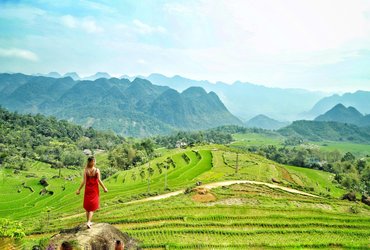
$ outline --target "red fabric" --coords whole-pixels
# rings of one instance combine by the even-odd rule
[[[98,179],[98,175],[96,172],[95,176],[88,176],[86,173],[86,180],[84,198],[84,202],[83,206],[86,211],[94,211],[98,209],[99,209],[99,192]]]

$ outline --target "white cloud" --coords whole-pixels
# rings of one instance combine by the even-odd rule
[[[38,61],[38,56],[34,53],[32,51],[20,49],[13,48],[11,49],[1,49],[0,47],[0,57],[17,58],[18,58],[31,61]]]
[[[190,13],[191,11],[191,9],[189,7],[182,4],[177,3],[173,2],[169,2],[171,3],[166,3],[163,7],[164,10],[169,13],[183,14]]]
[[[135,19],[134,18],[133,23],[137,31],[142,34],[160,33],[165,33],[166,31],[166,29],[164,27],[160,26],[151,26],[140,21],[141,20]]]
[[[103,28],[97,25],[95,21],[91,19],[86,19],[81,22],[81,27],[86,31],[89,33],[99,33],[103,31]]]
[[[143,59],[141,59],[137,60],[137,63],[140,64],[144,65],[147,64],[147,61]]]
[[[77,26],[78,21],[73,16],[69,15],[66,15],[61,17],[62,24],[69,28],[76,28]]]
[[[248,0],[242,0],[226,1],[212,1],[202,1],[200,10],[208,16],[212,25],[219,28],[215,30],[219,41],[224,41],[226,46],[232,44],[238,49],[242,51],[251,50],[264,54],[274,54],[288,51],[293,52],[307,52],[341,48],[354,41],[369,37],[370,31],[370,24],[365,15],[366,11],[370,10],[370,2],[359,0],[352,1],[328,0],[323,1],[319,0],[287,0],[283,1],[267,0],[252,1]]]
[[[103,31],[103,28],[96,24],[95,20],[93,18],[89,17],[87,17],[80,19],[70,15],[65,15],[61,17],[61,23],[65,26],[72,29],[78,28],[83,30],[88,33],[99,33]]]

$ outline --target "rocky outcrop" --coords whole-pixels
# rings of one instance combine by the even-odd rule
[[[370,197],[363,195],[362,196],[362,197],[361,201],[365,204],[369,206],[370,206]]]
[[[345,194],[342,196],[342,200],[345,200],[346,199],[350,201],[356,201],[356,194],[355,192],[352,192]]]
[[[124,243],[125,246],[124,249],[134,250],[139,249],[137,240],[130,238],[127,234],[122,232],[113,226],[107,223],[100,223],[92,225],[91,229],[88,229],[84,223],[74,228],[70,229],[63,230],[58,234],[53,236],[50,240],[49,247],[48,249],[59,249],[63,242],[67,242],[74,247],[72,249],[95,250],[115,250],[115,242],[119,240]]]

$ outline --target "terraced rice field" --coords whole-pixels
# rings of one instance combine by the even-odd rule
[[[166,200],[153,202],[149,204],[123,205],[120,210],[122,214],[101,213],[99,219],[112,223],[121,230],[142,241],[141,246],[145,249],[227,249],[274,248],[326,248],[330,247],[349,248],[365,248],[370,247],[370,210],[363,206],[359,206],[358,211],[363,215],[350,213],[351,203],[323,198],[314,198],[290,193],[260,185],[241,184],[228,187],[220,188],[211,191],[218,199],[212,202],[202,203],[193,200],[195,193],[170,198]]]
[[[101,208],[94,216],[95,222],[108,222],[114,224],[123,231],[140,240],[144,249],[206,249],[287,248],[370,247],[370,211],[365,205],[341,201],[337,199],[345,191],[332,184],[332,175],[325,172],[280,165],[259,156],[247,153],[238,155],[238,172],[236,172],[236,153],[224,147],[211,145],[187,150],[177,150],[155,159],[148,164],[131,170],[119,172],[104,181],[110,192],[101,194]],[[3,169],[0,172],[0,187],[5,191],[0,194],[0,216],[14,220],[22,220],[27,235],[23,244],[28,247],[42,240],[46,240],[53,234],[63,228],[73,227],[84,221],[84,212],[82,208],[82,196],[76,196],[75,192],[81,180],[81,170],[62,169],[63,178],[51,178],[59,174],[56,169],[50,169],[46,164],[36,163],[32,168],[37,177],[25,178],[30,172],[25,171],[11,178],[12,174]],[[129,204],[128,202],[159,194],[186,188],[194,185],[197,180],[206,183],[228,180],[243,179],[272,183],[272,178],[279,181],[281,185],[295,188],[321,196],[317,198],[294,194],[281,190],[259,185],[243,184],[214,189],[210,191],[217,200],[203,203],[194,198],[195,193],[183,194],[163,200]],[[38,194],[42,187],[37,181],[43,176],[47,177],[50,184],[47,190],[52,190],[55,194],[42,196]],[[34,192],[22,187],[22,182],[33,188]],[[97,163],[103,164],[104,156]]]

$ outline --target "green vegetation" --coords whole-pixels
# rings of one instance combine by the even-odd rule
[[[59,121],[52,117],[46,117],[42,115],[21,115],[16,113],[12,113],[0,108],[0,162],[1,166],[15,171],[26,170],[29,162],[38,161],[50,164],[55,168],[61,169],[65,167],[82,166],[84,159],[83,149],[89,149],[93,151],[96,149],[107,150],[124,140],[121,137],[108,133],[99,132],[92,129],[85,129],[79,126],[70,124],[66,121]]]
[[[349,208],[347,202],[341,202],[294,195],[262,186],[244,185],[236,185],[228,187],[215,189],[212,193],[218,198],[216,202],[201,203],[194,200],[194,193],[184,195],[165,201],[159,201],[152,204],[140,204],[140,206],[126,206],[121,208],[127,212],[117,221],[110,221],[119,224],[115,225],[133,236],[142,240],[142,247],[146,249],[192,249],[196,248],[205,249],[236,249],[259,248],[327,248],[331,246],[344,247],[367,247],[369,243],[369,211],[362,207],[358,209],[368,217],[361,217],[347,212]],[[98,216],[105,217],[105,213],[103,212]]]
[[[309,147],[294,138],[285,138],[273,132],[231,126],[203,132],[181,133],[168,137],[140,140],[127,140],[122,144],[122,138],[71,125],[66,122],[40,116],[20,115],[2,111],[4,123],[0,124],[7,133],[1,131],[2,159],[0,169],[0,219],[1,236],[19,238],[25,234],[21,242],[27,250],[34,245],[46,246],[48,238],[62,229],[73,227],[85,220],[82,204],[82,195],[76,196],[75,192],[81,180],[83,164],[75,158],[85,147],[95,150],[97,162],[109,192],[101,194],[101,207],[94,217],[95,222],[108,222],[142,241],[141,246],[146,249],[199,249],[294,248],[369,248],[370,210],[366,204],[339,200],[347,190],[366,191],[369,186],[370,175],[368,158],[360,158],[349,152],[323,151],[316,147]],[[319,196],[312,197],[262,185],[240,184],[213,189],[207,193],[213,198],[205,203],[202,195],[192,190],[197,182],[205,184],[226,180],[247,180],[263,182],[295,189]],[[145,198],[178,190],[187,190],[186,194],[157,201],[138,201]],[[211,144],[212,140],[231,140],[230,132],[248,132],[232,135],[237,141],[228,145]],[[158,146],[173,147],[173,143],[182,140],[193,147],[170,149],[154,148]],[[41,179],[46,179],[47,185],[42,185]],[[28,133],[32,133],[34,140],[29,139]],[[27,120],[37,119],[34,124]],[[328,163],[320,165],[325,158]],[[11,244],[6,240],[0,244]]]
[[[141,240],[141,247],[145,249],[211,249],[284,248],[317,248],[326,249],[331,247],[344,248],[356,248],[365,249],[369,246],[370,210],[364,205],[358,204],[354,205],[348,202],[327,198],[317,198],[294,194],[260,185],[239,184],[215,189],[210,192],[218,199],[215,201],[202,203],[196,200],[196,191],[163,200],[132,204],[118,203],[111,206],[104,207],[95,215],[97,220],[111,223],[131,236]],[[59,221],[59,226],[67,227],[75,225],[81,219],[74,217],[66,217]],[[30,235],[26,245],[32,245],[47,235]],[[354,206],[358,213],[352,213]]]
[[[208,130],[195,132],[188,132],[182,131],[172,135],[164,136],[158,136],[153,138],[157,145],[160,146],[169,148],[182,147],[192,146],[202,144],[207,144],[211,143],[216,144],[226,144],[230,143],[233,139],[230,133],[223,131],[219,129],[212,129]]]
[[[313,169],[323,170],[335,174],[335,181],[343,186],[349,191],[354,191],[366,194],[366,193],[370,193],[370,185],[369,181],[370,171],[369,158],[368,156],[356,158],[351,152],[342,153],[337,150],[328,151],[326,150],[320,150],[320,148],[314,144],[305,143],[303,144],[298,144],[302,141],[292,138],[285,139],[283,143],[279,137],[271,138],[266,138],[264,135],[248,134],[242,135],[234,135],[234,138],[239,138],[240,140],[231,144],[232,147],[256,153],[276,162],[283,164],[296,166]],[[359,149],[367,146],[365,145],[359,145]]]
[[[94,81],[85,80],[81,81],[74,81],[71,77],[56,78],[18,74],[0,74],[0,105],[14,111],[25,113],[39,113],[56,116],[60,119],[68,120],[84,126],[102,130],[113,131],[119,135],[126,136],[144,137],[161,134],[167,134],[179,130],[193,130],[206,129],[218,126],[230,124],[242,125],[241,121],[229,112],[214,92],[207,93],[202,87],[191,87],[180,93],[168,87],[155,85],[146,79],[137,78],[131,82],[126,79],[111,78],[109,79],[101,78]]]
[[[284,128],[277,130],[281,135],[289,137],[293,136],[296,137],[300,137],[308,141],[343,141],[355,143],[363,143],[370,144],[370,127],[359,127],[355,125],[351,124],[335,122],[313,121],[294,121],[292,124]]]
[[[350,152],[354,155],[359,158],[364,157],[368,155],[370,155],[370,145],[368,144],[363,144],[347,142],[324,141],[323,141],[319,142],[310,142],[310,144],[313,144],[319,146],[320,150],[323,151],[329,151],[327,152],[334,151],[338,151],[342,154],[345,154],[346,152]]]
[[[282,144],[284,140],[284,137],[279,135],[279,134],[271,132],[270,134],[254,133],[241,133],[233,134],[232,136],[234,140],[232,144],[233,147],[242,148],[247,148],[253,146],[273,145],[277,146]]]

